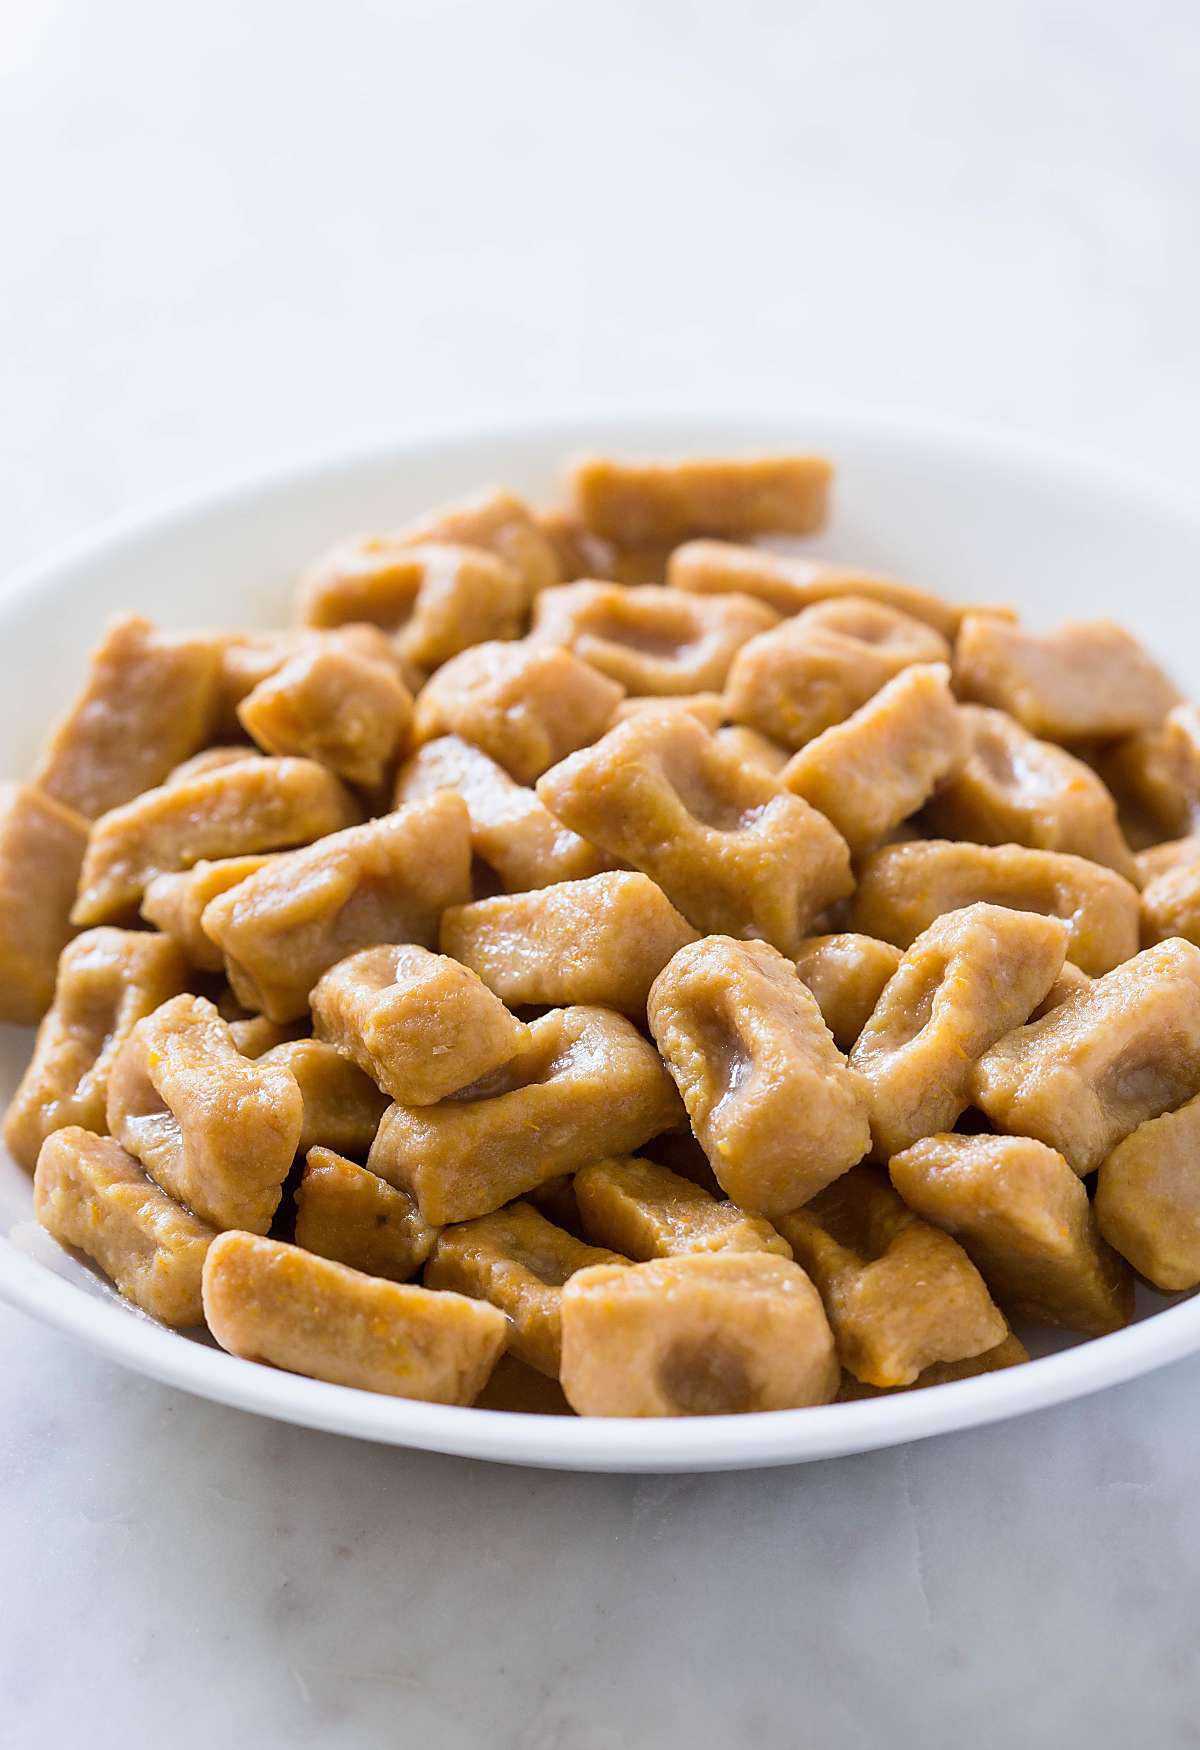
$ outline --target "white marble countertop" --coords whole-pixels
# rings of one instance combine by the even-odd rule
[[[0,568],[20,562],[97,522],[245,474],[442,425],[587,403],[793,404],[817,397],[926,407],[1087,444],[1193,483],[1200,469],[1199,22],[1188,0],[1129,6],[762,0],[731,13],[686,1],[211,0],[195,9],[138,0],[9,0],[0,10],[0,358]],[[1185,1746],[1200,1742],[1200,1516],[1196,1510],[1200,1359],[1054,1413],[902,1450],[773,1473],[638,1480],[520,1472],[366,1446],[259,1421],[125,1375],[15,1314],[0,1310],[0,1746],[204,1746],[224,1732],[269,1750],[414,1745],[532,1750],[760,1746]]]

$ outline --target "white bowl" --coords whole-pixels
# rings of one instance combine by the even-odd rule
[[[543,501],[553,495],[562,457],[583,448],[668,452],[815,447],[832,453],[840,467],[833,525],[811,550],[881,569],[960,598],[1013,601],[1034,621],[1107,613],[1130,622],[1186,683],[1200,690],[1200,506],[1106,464],[927,421],[816,411],[792,417],[572,419],[427,442],[269,481],[98,538],[14,581],[0,596],[0,635],[8,684],[0,691],[0,767],[6,777],[25,774],[51,717],[71,696],[103,621],[116,610],[138,610],[171,625],[279,623],[287,613],[289,583],[300,565],[325,543],[350,530],[391,526],[446,498],[498,479]],[[1139,1294],[1138,1321],[1121,1333],[1060,1348],[1024,1366],[928,1390],[849,1404],[748,1416],[661,1421],[585,1420],[430,1406],[319,1383],[230,1357],[204,1340],[171,1333],[120,1300],[95,1272],[54,1245],[32,1220],[29,1178],[6,1156],[0,1156],[0,1297],[136,1371],[207,1397],[284,1420],[406,1446],[524,1464],[594,1470],[694,1470],[773,1465],[872,1449],[1041,1408],[1120,1382],[1200,1348],[1200,1302]],[[0,1027],[0,1100],[7,1101],[29,1054],[31,1034]]]

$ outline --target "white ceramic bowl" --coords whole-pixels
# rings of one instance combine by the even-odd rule
[[[793,417],[575,419],[432,441],[267,482],[111,533],[11,582],[0,594],[0,640],[7,684],[0,691],[0,772],[17,777],[28,771],[47,723],[72,694],[103,621],[117,609],[138,610],[171,626],[279,623],[287,613],[289,581],[316,549],[349,530],[391,526],[440,501],[496,479],[542,500],[552,497],[562,457],[589,447],[648,453],[803,447],[826,449],[839,463],[835,516],[812,551],[884,570],[963,599],[1012,600],[1034,621],[1107,613],[1129,621],[1195,692],[1200,687],[1200,508],[1162,487],[1101,463],[926,421],[801,410]],[[0,1296],[130,1368],[201,1395],[276,1418],[386,1442],[516,1463],[596,1470],[693,1470],[772,1465],[860,1451],[1011,1416],[1112,1385],[1200,1348],[1200,1298],[1173,1303],[1142,1293],[1136,1323],[1118,1334],[1061,1348],[1019,1368],[889,1398],[789,1412],[670,1421],[582,1420],[437,1407],[322,1384],[230,1357],[204,1341],[173,1334],[122,1302],[93,1271],[55,1246],[32,1221],[29,1179],[4,1155],[0,1160]],[[0,1027],[0,1100],[7,1101],[28,1055],[31,1035]]]

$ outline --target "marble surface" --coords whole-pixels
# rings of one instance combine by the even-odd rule
[[[1198,16],[1186,0],[962,7],[957,0],[839,6],[768,0],[729,12],[675,0],[593,6],[536,0],[210,0],[200,9],[135,0],[9,0],[0,10],[0,357],[0,568],[17,564],[107,518],[292,461],[463,421],[591,404],[790,404],[816,398],[919,405],[1088,445],[1194,484],[1200,457]],[[381,1449],[260,1422],[122,1374],[19,1316],[0,1309],[0,1745],[202,1746],[224,1731],[263,1747],[435,1745],[530,1750],[755,1746],[1190,1746],[1200,1741],[1200,1516],[1195,1511],[1200,1359],[1072,1407],[908,1449],[776,1473],[648,1480],[530,1473]]]

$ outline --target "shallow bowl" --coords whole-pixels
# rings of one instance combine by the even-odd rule
[[[0,694],[0,773],[25,775],[53,715],[71,697],[104,620],[118,610],[137,610],[168,625],[269,625],[284,620],[295,572],[321,546],[350,531],[393,526],[440,501],[496,480],[543,501],[553,497],[563,457],[583,449],[675,453],[817,447],[837,459],[838,479],[831,528],[807,547],[814,553],[886,571],[966,600],[1014,602],[1033,622],[1108,614],[1130,623],[1196,694],[1200,687],[1200,506],[1165,487],[1093,459],[914,417],[800,410],[793,416],[571,418],[436,439],[271,479],[90,539],[65,555],[13,579],[0,593],[0,641],[11,678]],[[1114,1385],[1200,1348],[1200,1299],[1169,1301],[1139,1290],[1137,1322],[1115,1335],[1052,1347],[1024,1366],[926,1390],[799,1411],[663,1421],[591,1420],[431,1406],[320,1383],[227,1356],[204,1339],[170,1332],[125,1303],[84,1263],[57,1248],[33,1222],[29,1177],[0,1152],[0,1297],[123,1365],[196,1394],[279,1419],[384,1442],[513,1463],[572,1469],[683,1471],[775,1465],[862,1451],[1000,1419]],[[30,1052],[31,1034],[0,1027],[0,1101],[7,1102]]]

